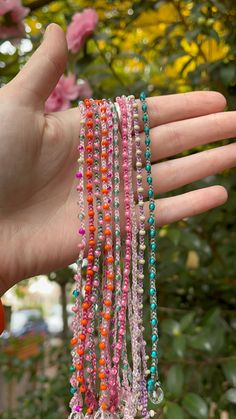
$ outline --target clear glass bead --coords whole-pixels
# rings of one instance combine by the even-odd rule
[[[83,413],[72,412],[69,417],[68,419],[84,419],[84,417]]]
[[[164,397],[164,393],[161,387],[158,387],[156,383],[156,387],[149,392],[149,398],[152,403],[156,405],[160,404],[163,401]]]
[[[119,414],[115,413],[111,413],[102,411],[102,409],[99,409],[95,416],[94,415],[94,419],[119,419],[122,417]]]

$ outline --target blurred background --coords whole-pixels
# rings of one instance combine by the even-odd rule
[[[46,26],[51,22],[59,23],[65,30],[70,51],[67,70],[45,105],[45,111],[55,111],[76,105],[78,99],[92,95],[99,98],[139,92],[144,89],[151,95],[214,89],[223,93],[227,98],[229,110],[236,109],[236,5],[234,0],[176,0],[168,1],[140,0],[104,1],[60,0],[0,0],[0,68],[1,86],[13,78],[40,43]],[[165,396],[161,417],[165,419],[236,419],[236,241],[235,216],[236,172],[228,171],[193,184],[195,189],[217,183],[223,185],[229,190],[229,200],[225,205],[208,213],[164,227],[159,232],[160,265],[159,294],[159,309],[161,344],[160,367]],[[23,281],[6,293],[3,299],[7,316],[6,329],[0,337],[0,419],[62,419],[68,417],[70,350],[69,346],[74,264],[62,270]],[[212,144],[187,152],[191,153],[218,145]],[[189,191],[188,185],[175,193]]]

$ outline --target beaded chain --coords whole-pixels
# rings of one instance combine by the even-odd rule
[[[150,400],[154,403],[160,403],[163,399],[163,392],[160,386],[160,382],[158,380],[158,341],[159,339],[158,334],[157,303],[157,292],[156,288],[157,268],[156,254],[157,246],[156,242],[155,211],[155,205],[151,167],[151,150],[150,148],[151,142],[148,111],[148,107],[145,94],[143,91],[140,96],[142,106],[143,115],[142,119],[144,124],[145,142],[146,148],[145,155],[146,163],[145,167],[147,175],[146,179],[148,186],[149,212],[149,217],[147,221],[149,225],[149,257],[148,262],[150,286],[149,291],[150,301],[151,327],[152,331],[151,340],[152,347],[151,352],[151,365],[150,370],[151,376],[148,382],[148,392]]]
[[[149,404],[160,405],[164,398],[159,379],[158,367],[159,345],[157,307],[157,252],[155,216],[155,204],[151,164],[151,142],[148,109],[148,104],[145,94],[141,92],[139,101],[133,96],[116,98],[115,102],[105,99],[99,100],[87,99],[79,102],[81,120],[76,177],[77,181],[79,222],[78,233],[80,238],[76,272],[74,276],[75,284],[73,291],[74,304],[72,308],[74,315],[72,326],[72,358],[70,388],[72,396],[70,404],[71,411],[69,419],[131,419],[156,417],[157,411],[150,409]],[[143,321],[143,302],[146,298],[148,293],[150,304],[150,329]],[[144,154],[146,176],[143,175],[141,136],[141,122],[143,123],[145,150]],[[144,271],[146,265],[149,277],[149,285],[147,290]],[[147,184],[147,204],[144,186],[144,177]],[[141,121],[139,116],[140,104],[142,113]],[[151,345],[150,356],[146,352]],[[149,369],[146,362],[150,362]],[[145,210],[146,205],[148,217]]]

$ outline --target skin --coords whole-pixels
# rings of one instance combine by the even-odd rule
[[[0,141],[0,228],[1,234],[0,257],[0,295],[22,279],[61,268],[73,262],[78,254],[78,241],[77,198],[75,173],[78,155],[77,149],[80,126],[80,114],[77,108],[52,114],[44,114],[44,103],[57,83],[66,66],[67,58],[66,40],[63,31],[54,23],[47,28],[43,43],[16,77],[0,90],[0,118],[1,122]],[[172,158],[177,154],[196,146],[236,136],[236,112],[223,112],[226,105],[225,99],[220,93],[205,91],[148,98],[151,129],[154,188],[156,192],[167,192],[205,177],[235,166],[236,160],[236,143],[197,153],[186,157]],[[227,199],[227,192],[223,187],[216,185],[184,194],[158,200],[156,212],[159,226],[201,213],[223,204]],[[164,162],[157,163],[158,159],[166,158]]]

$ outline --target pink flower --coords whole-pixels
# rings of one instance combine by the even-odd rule
[[[79,93],[79,98],[81,99],[90,98],[92,95],[92,90],[88,82],[89,81],[84,80],[80,80],[78,81]]]
[[[28,14],[30,9],[22,6],[21,0],[0,0],[0,16],[4,16],[2,17],[3,22],[0,26],[0,39],[5,39],[11,37],[19,37],[23,35],[24,31],[24,27],[22,21],[23,18]],[[6,18],[3,17],[6,16]]]
[[[9,26],[0,26],[0,39],[19,38],[21,38],[24,34],[24,25],[22,24],[17,24],[19,25]]]
[[[57,85],[57,87],[62,93],[64,98],[69,100],[73,100],[77,98],[79,95],[79,86],[77,85],[76,78],[74,74],[69,74],[67,77],[63,76],[60,79]]]
[[[72,53],[76,53],[80,50],[84,43],[87,37],[89,37],[93,32],[97,24],[98,20],[98,15],[94,9],[88,8],[81,13],[77,13],[72,17],[72,21],[69,25],[67,29],[67,38],[68,48]]]
[[[45,104],[45,112],[51,112],[62,111],[67,109],[71,106],[71,101],[77,99],[78,97],[82,98],[91,96],[92,91],[87,81],[80,80],[78,84],[77,84],[75,75],[69,74],[67,77],[63,75],[60,79],[57,85],[47,100]]]

